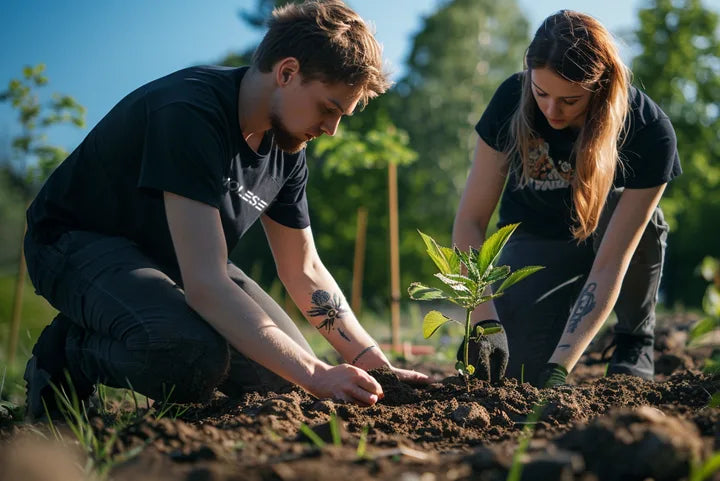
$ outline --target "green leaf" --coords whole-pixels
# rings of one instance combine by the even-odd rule
[[[702,303],[703,309],[708,315],[716,317],[720,317],[720,289],[714,285],[711,285],[707,287]]]
[[[471,284],[473,282],[472,280],[460,275],[445,275],[440,273],[436,273],[435,276],[455,291],[467,293],[472,294],[473,292],[472,287],[468,285],[468,280]],[[459,279],[459,277],[463,279]]]
[[[428,301],[431,300],[447,299],[448,297],[444,292],[439,289],[434,288],[415,282],[410,285],[408,289],[409,296],[414,300]]]
[[[720,326],[720,320],[712,317],[706,317],[700,321],[695,324],[691,329],[689,333],[689,339],[692,341],[713,330]]]
[[[478,259],[477,266],[480,273],[484,274],[488,268],[493,265],[507,241],[519,224],[510,224],[500,229],[488,238],[482,245]]]
[[[509,287],[523,279],[528,276],[544,268],[543,266],[528,266],[517,270],[510,275],[500,286],[495,292],[495,294],[499,294]]]
[[[464,365],[463,361],[457,361],[455,365],[455,369],[460,372],[463,373],[464,373],[465,369],[465,365]]]
[[[702,261],[698,268],[701,275],[706,281],[711,282],[714,280],[716,273],[720,268],[720,262],[719,260],[709,256],[706,256]]]
[[[455,254],[466,267],[469,275],[473,279],[477,280],[480,278],[480,274],[475,263],[476,263],[472,254],[472,251],[464,252],[455,246],[453,249]]]
[[[493,334],[499,333],[503,331],[503,328],[499,326],[495,327],[491,327],[485,328],[478,326],[476,328],[476,335],[481,336],[487,336]]]
[[[720,392],[715,392],[711,397],[711,399],[708,404],[708,407],[714,408],[720,406]]]
[[[442,274],[449,274],[453,273],[451,269],[450,264],[443,251],[433,238],[418,230],[427,248],[427,252],[430,257],[438,268]]]
[[[425,315],[423,322],[423,335],[425,339],[430,338],[441,326],[453,319],[448,318],[438,311],[432,310]]]
[[[451,274],[460,274],[460,259],[457,255],[454,249],[449,247],[444,247],[440,247],[441,252],[445,255],[447,262],[448,260],[449,269]]]
[[[487,275],[484,281],[489,284],[490,284],[506,277],[510,274],[510,267],[506,265],[503,266],[493,267],[488,272],[486,271]]]

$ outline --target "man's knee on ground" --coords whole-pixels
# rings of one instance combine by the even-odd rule
[[[217,334],[213,336],[205,336],[201,339],[191,339],[173,342],[172,346],[166,350],[153,351],[147,358],[148,366],[158,375],[156,391],[150,395],[157,401],[179,402],[201,402],[209,399],[214,390],[226,377],[229,369],[230,357],[228,344],[221,335]]]

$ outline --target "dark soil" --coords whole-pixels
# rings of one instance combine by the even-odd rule
[[[424,363],[415,367],[432,374],[436,382],[420,389],[400,383],[389,370],[371,373],[383,386],[385,398],[369,409],[327,400],[318,401],[299,389],[281,393],[252,393],[233,400],[219,394],[210,404],[192,407],[178,419],[146,417],[116,433],[111,416],[93,418],[93,425],[100,440],[118,435],[111,448],[114,456],[129,458],[115,465],[109,473],[114,480],[308,480],[379,479],[411,481],[454,480],[505,480],[525,429],[535,427],[526,452],[521,456],[523,480],[675,480],[687,478],[693,463],[720,449],[720,408],[707,407],[712,394],[720,391],[720,377],[700,373],[709,349],[686,349],[688,321],[675,317],[658,330],[656,345],[657,380],[651,382],[625,376],[605,377],[600,352],[610,338],[597,339],[569,379],[570,385],[544,391],[510,379],[494,383],[472,380],[468,383],[452,374],[451,366],[431,367]],[[36,426],[0,424],[0,436],[11,449],[0,449],[0,480],[23,469],[24,479],[61,479],[59,466],[50,478],[32,478],[27,474],[44,463],[22,462],[22,439]],[[321,449],[299,431],[302,424],[308,425],[328,444]],[[330,422],[333,412],[339,421],[341,443],[333,446]],[[543,408],[537,422],[527,421],[536,406]],[[367,446],[364,456],[358,456],[358,445],[364,436]]]

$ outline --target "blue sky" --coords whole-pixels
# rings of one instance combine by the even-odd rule
[[[19,76],[23,65],[45,63],[50,82],[44,95],[58,91],[72,96],[87,108],[87,128],[82,131],[71,128],[54,129],[50,134],[50,141],[71,151],[87,132],[119,99],[143,83],[189,65],[211,63],[230,52],[240,50],[257,43],[262,33],[246,27],[237,14],[240,9],[253,9],[256,0],[75,0],[68,2],[49,0],[4,0],[3,14],[0,18],[0,44],[3,48],[0,64],[0,90],[4,89],[11,78]],[[402,64],[411,46],[412,35],[420,29],[423,17],[433,12],[441,0],[345,0],[361,15],[375,24],[377,37],[383,44],[386,59],[393,65],[396,77],[403,73]],[[534,30],[543,18],[556,10],[569,7],[595,16],[618,36],[636,26],[636,13],[644,0],[518,0]],[[16,117],[6,105],[0,105],[0,143],[6,143],[17,131]],[[705,0],[705,4],[720,8],[720,0]],[[624,49],[624,56],[629,56],[629,49]]]

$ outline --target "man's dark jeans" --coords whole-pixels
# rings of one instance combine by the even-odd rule
[[[29,275],[38,293],[72,321],[65,348],[69,371],[75,382],[81,385],[101,383],[109,386],[131,388],[153,399],[162,400],[172,391],[171,402],[203,401],[217,388],[231,396],[253,389],[282,389],[290,383],[234,350],[218,332],[187,305],[178,270],[159,266],[129,239],[81,231],[64,233],[53,245],[41,244],[26,235],[25,248]],[[308,352],[313,352],[293,321],[259,286],[234,265],[228,261],[228,274],[274,322]]]
[[[498,265],[509,265],[513,271],[527,265],[541,265],[545,268],[508,289],[505,294],[494,301],[501,321],[506,330],[510,355],[506,376],[520,379],[522,373],[526,381],[536,379],[557,346],[576,300],[587,279],[597,252],[612,214],[622,191],[616,190],[611,193],[595,234],[587,241],[579,245],[574,241],[545,238],[522,230],[522,223],[503,249]],[[655,309],[662,269],[668,229],[660,208],[656,208],[633,256],[623,282],[614,310],[618,320],[613,332],[620,334],[629,334],[645,338],[653,338],[655,325]]]

